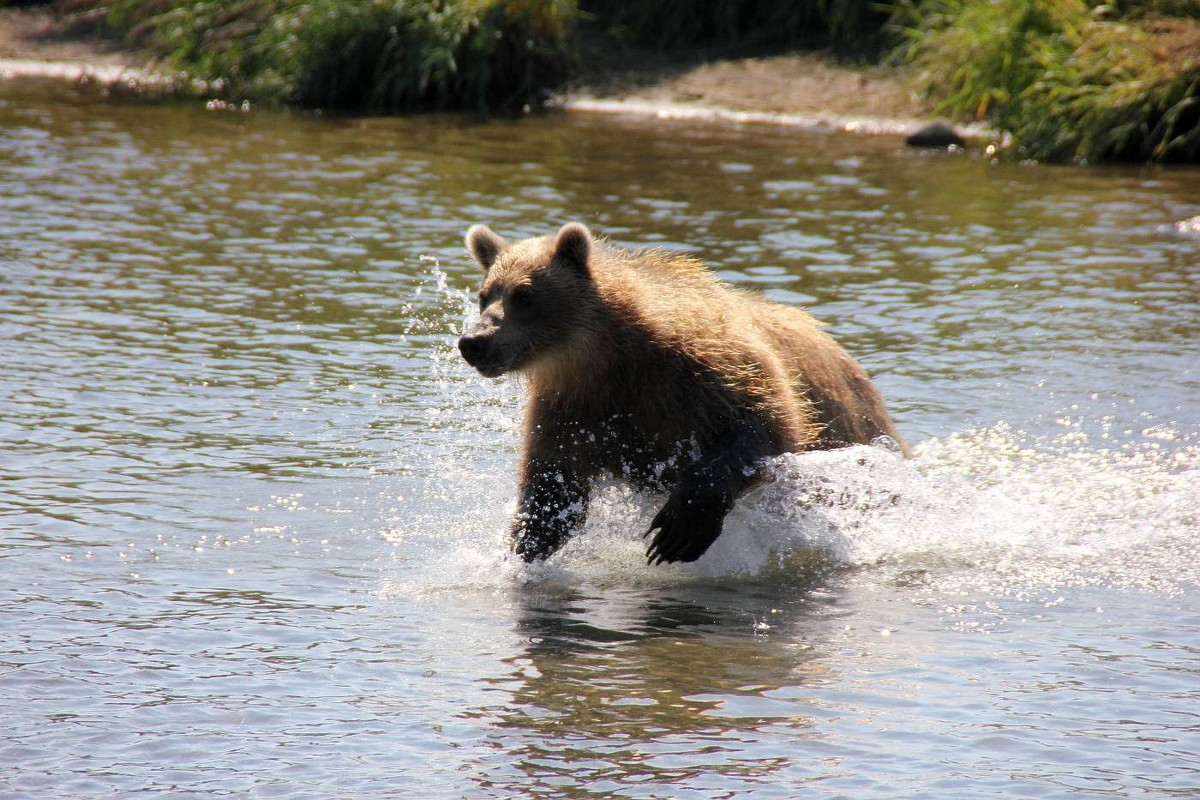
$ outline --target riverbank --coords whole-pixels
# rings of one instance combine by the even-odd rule
[[[837,0],[820,12],[746,1],[732,18],[699,14],[680,0],[630,6],[598,0],[513,5],[502,0],[435,0],[361,4],[350,0],[285,4],[253,0],[231,6],[188,0],[169,6],[133,0],[64,0],[28,10],[5,10],[0,76],[74,79],[110,90],[201,95],[225,106],[255,104],[379,113],[466,109],[482,113],[519,114],[548,103],[573,111],[778,124],[825,130],[904,134],[937,113],[972,127],[967,133],[1012,145],[1011,153],[1026,160],[1085,163],[1101,161],[1200,163],[1200,4],[1150,0],[1094,7],[1080,0],[1012,0],[983,4],[957,0],[916,0],[882,18],[867,0]],[[888,66],[852,67],[830,54],[835,50]],[[954,132],[935,141],[962,143]]]
[[[922,101],[902,70],[875,67],[851,68],[817,52],[766,57],[701,60],[692,55],[650,54],[629,50],[591,66],[555,95],[550,104],[572,111],[685,119],[722,119],[735,122],[779,124],[814,129],[883,134],[905,134],[930,116],[929,103]],[[164,65],[96,34],[94,26],[71,23],[45,9],[0,9],[0,80],[61,80],[88,84],[104,91],[187,90],[186,82]]]

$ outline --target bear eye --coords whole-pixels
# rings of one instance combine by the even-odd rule
[[[509,302],[512,308],[517,311],[521,311],[529,309],[532,305],[533,301],[533,293],[531,289],[527,287],[522,286],[514,289],[509,296]]]

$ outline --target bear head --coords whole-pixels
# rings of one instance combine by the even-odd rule
[[[465,238],[468,251],[486,274],[478,294],[480,316],[459,339],[458,346],[465,360],[487,378],[515,371],[535,371],[541,366],[563,361],[576,351],[588,329],[588,310],[596,306],[590,271],[593,241],[590,231],[580,223],[565,224],[555,236],[532,238],[511,244],[484,225],[471,226]]]

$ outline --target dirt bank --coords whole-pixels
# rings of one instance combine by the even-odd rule
[[[907,84],[901,71],[878,68],[854,68],[841,65],[819,54],[812,53],[700,61],[686,56],[672,57],[630,53],[627,57],[609,56],[603,65],[592,69],[570,86],[558,103],[572,109],[690,118],[713,117],[744,121],[760,121],[870,132],[890,132],[909,129],[928,116],[928,109]]]
[[[131,80],[146,80],[157,73],[150,62],[120,48],[118,44],[96,35],[85,17],[69,21],[42,9],[10,9],[0,9],[0,80],[43,79],[59,79],[77,82],[85,80],[103,85],[112,85]]]

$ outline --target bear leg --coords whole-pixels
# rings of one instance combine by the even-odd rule
[[[584,524],[590,491],[589,483],[584,479],[564,474],[560,469],[533,469],[523,485],[517,511],[510,534],[512,550],[526,562],[546,559],[563,546]]]

